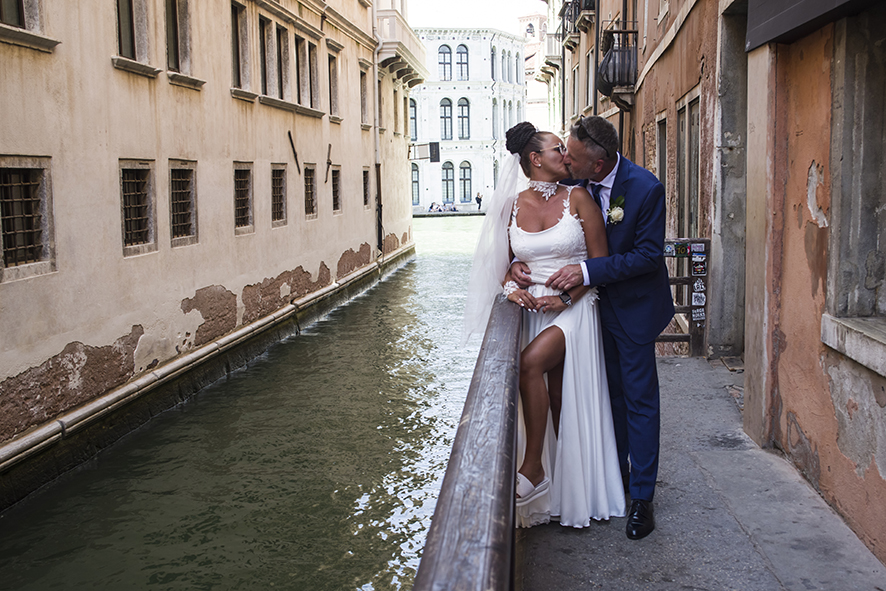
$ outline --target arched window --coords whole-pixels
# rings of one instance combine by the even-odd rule
[[[457,49],[457,79],[460,81],[465,81],[469,80],[468,49],[465,45],[459,45]]]
[[[470,139],[470,103],[465,97],[458,100],[458,127],[459,139]]]
[[[450,162],[445,162],[442,167],[442,199],[443,203],[453,203],[454,201],[455,186],[454,175],[454,165]]]
[[[441,140],[452,140],[452,103],[450,99],[444,98],[440,104],[441,130]]]
[[[411,170],[412,200],[412,205],[420,205],[419,182],[419,168],[417,164],[413,163],[411,166]]]
[[[514,126],[515,124],[516,126],[514,115],[514,111],[513,102],[509,100],[508,105],[508,110],[509,128]]]
[[[493,189],[497,188],[498,177],[499,171],[499,163],[496,159],[494,162],[494,167],[493,171],[494,175],[493,182],[494,182]]]
[[[439,76],[441,81],[450,81],[452,78],[452,67],[451,50],[446,44],[439,47],[438,54]]]
[[[518,101],[517,106],[517,116],[516,114],[517,121],[523,121],[523,113],[522,106],[521,102]]]
[[[529,23],[527,27],[526,32],[527,36],[532,37],[536,36],[535,35],[535,29],[533,24]]]
[[[493,139],[498,139],[498,104],[496,99],[493,99],[492,106],[492,133]]]
[[[414,99],[409,99],[409,131],[410,137],[412,141],[417,141],[417,108],[416,103]]]
[[[493,81],[496,80],[496,48],[492,46],[491,53],[491,76]]]
[[[515,80],[517,84],[521,83],[521,76],[525,66],[521,61],[519,52],[515,57]]]
[[[470,203],[472,200],[471,177],[471,166],[469,162],[465,161],[460,164],[459,186],[460,184],[460,201],[463,203]]]
[[[507,70],[507,56],[505,51],[503,49],[501,57],[501,67],[500,74],[502,82],[506,82],[507,80],[506,76]]]
[[[511,52],[508,52],[507,61],[507,81],[513,83],[512,57]]]

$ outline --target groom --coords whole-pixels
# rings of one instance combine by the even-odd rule
[[[598,287],[604,351],[618,453],[623,476],[629,476],[629,490],[632,501],[626,527],[627,538],[642,539],[655,528],[652,502],[658,470],[660,421],[658,380],[655,357],[655,339],[675,315],[663,253],[665,229],[665,190],[655,176],[618,153],[618,133],[608,121],[600,117],[583,117],[570,129],[565,160],[573,178],[588,179],[587,186],[603,212],[610,255],[563,267],[551,276],[546,285],[563,291],[580,284]]]

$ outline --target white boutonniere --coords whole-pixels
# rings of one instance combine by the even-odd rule
[[[624,196],[620,196],[611,202],[609,207],[606,212],[609,224],[616,224],[622,221],[624,217]]]

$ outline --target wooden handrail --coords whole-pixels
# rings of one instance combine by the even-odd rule
[[[414,585],[413,590],[485,590],[514,589],[514,515],[516,432],[516,408],[519,390],[519,364],[522,315],[519,307],[498,296],[495,301],[480,351]]]

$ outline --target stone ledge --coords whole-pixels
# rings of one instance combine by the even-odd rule
[[[54,48],[60,41],[23,29],[0,23],[0,42],[8,43],[48,53],[52,52]]]
[[[115,68],[132,73],[150,78],[156,78],[161,71],[161,70],[152,66],[120,56],[112,57],[112,63]]]
[[[839,318],[823,313],[821,323],[821,340],[824,344],[841,353],[882,376],[886,376],[886,319],[875,317],[855,317]]]

